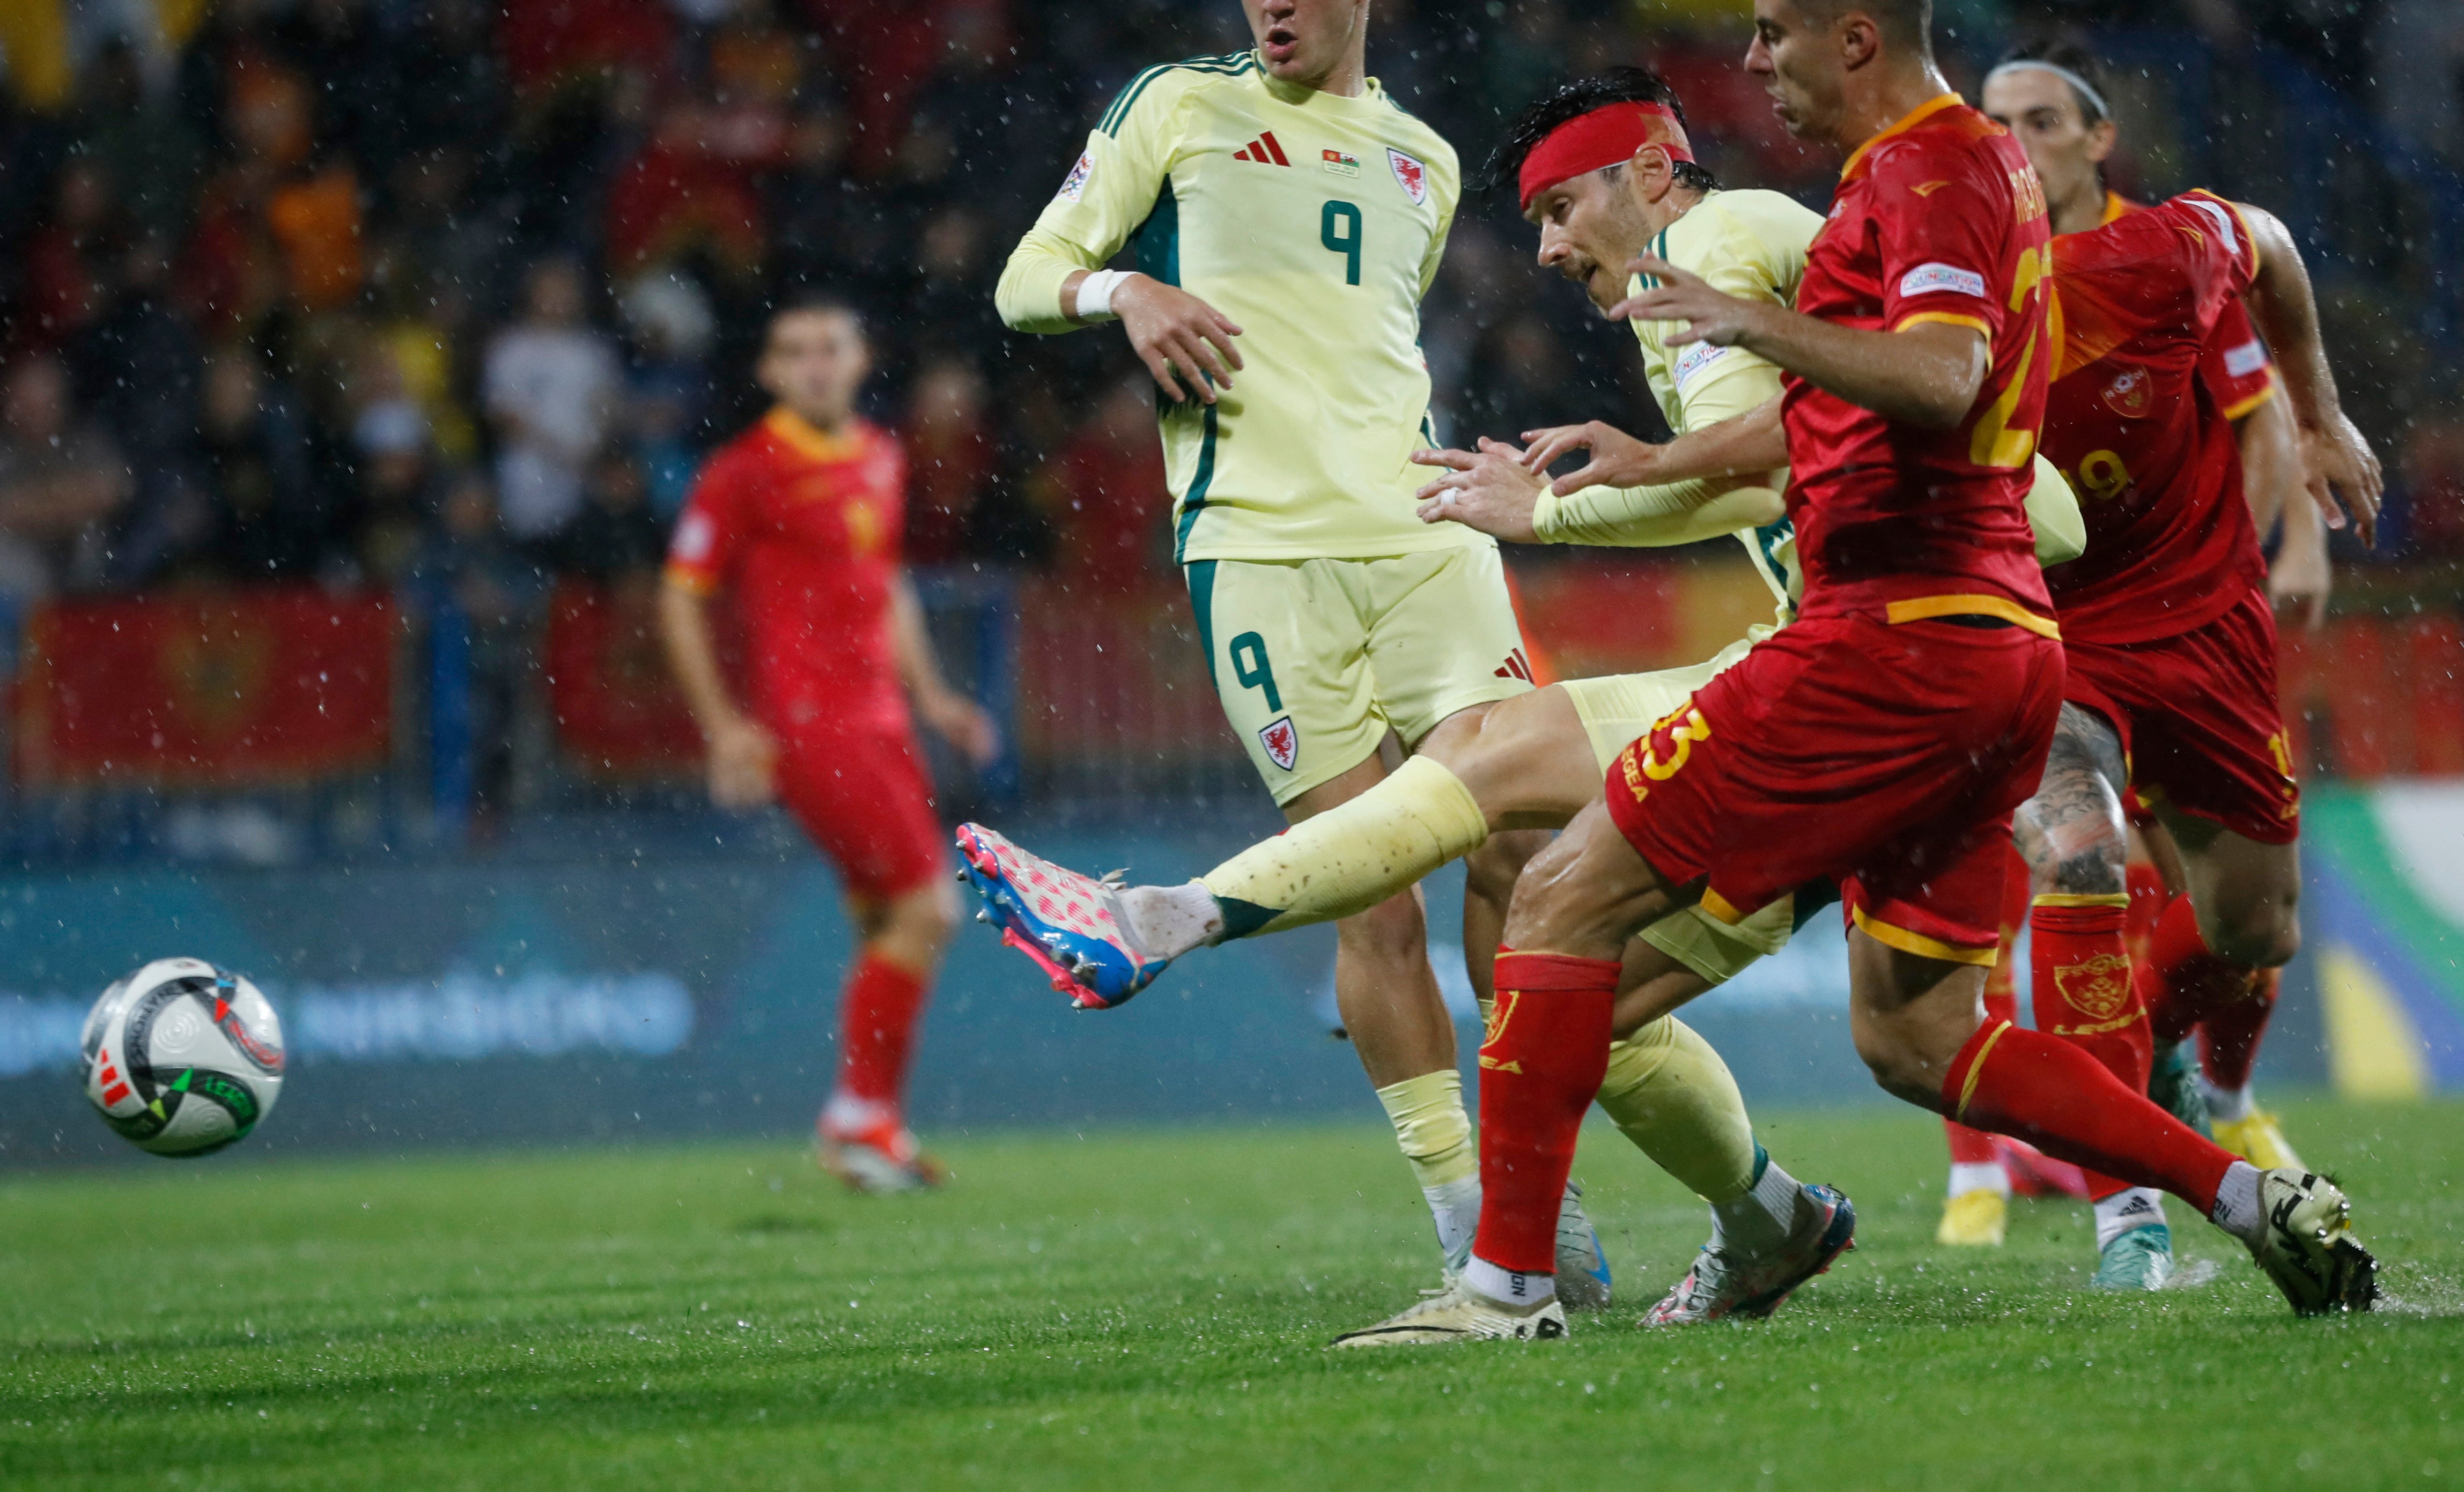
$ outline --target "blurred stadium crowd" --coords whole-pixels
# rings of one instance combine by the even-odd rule
[[[1247,45],[1232,0],[11,0],[0,13],[0,603],[12,622],[51,596],[280,583],[389,590],[412,615],[451,607],[475,630],[480,669],[517,670],[557,583],[645,584],[700,455],[757,412],[745,371],[766,307],[785,288],[826,285],[868,309],[882,367],[867,402],[913,457],[908,556],[920,566],[1003,566],[1087,593],[1171,585],[1150,390],[1115,338],[1020,339],[999,327],[990,292],[1008,247],[1062,177],[1102,103],[1148,63]],[[2464,408],[2454,372],[2464,158],[2464,9],[2444,0],[2153,0],[2107,33],[2117,8],[2081,0],[1938,0],[1949,72],[1969,89],[2008,41],[2071,30],[2113,55],[2126,141],[2115,186],[2146,193],[2203,183],[2281,210],[2312,245],[2352,404],[2390,459],[2393,538],[2370,562],[2403,566],[2401,581],[2347,583],[2350,604],[2414,596],[2464,554]],[[1821,201],[1832,168],[1793,146],[1741,72],[1743,0],[1380,0],[1371,68],[1477,165],[1498,120],[1569,72],[1649,59],[1676,79],[1715,170]],[[1540,282],[1509,204],[1468,200],[1424,324],[1443,430],[1455,438],[1577,418],[1649,419],[1620,350],[1570,290]]]

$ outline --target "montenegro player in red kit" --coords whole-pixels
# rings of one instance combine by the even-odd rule
[[[2315,625],[2328,585],[2322,531],[2342,518],[2304,495],[2301,447],[2347,500],[2366,543],[2376,499],[2375,462],[2335,408],[2331,383],[2322,412],[2299,407],[2310,384],[2277,326],[2266,330],[2284,366],[2284,398],[2263,344],[2237,304],[2228,303],[2202,353],[2201,384],[2236,430],[2239,463],[2223,460],[2211,440],[2197,463],[2174,468],[2195,484],[2239,475],[2227,503],[2247,510],[2251,523],[2196,494],[2160,495],[2145,439],[2176,415],[2160,392],[2152,410],[2137,409],[2135,365],[2126,349],[2108,356],[2116,363],[2054,389],[2048,439],[2069,441],[2065,410],[2079,411],[2082,507],[2135,512],[2131,532],[2114,534],[2131,554],[2100,548],[2053,581],[2071,641],[2110,640],[2138,653],[2199,628],[2212,609],[2243,598],[2242,579],[2259,573],[2256,544],[2282,516],[2282,543],[2265,587],[2278,606],[2298,603]],[[2151,780],[2143,794],[2176,829],[2146,834],[2175,894],[2168,906],[2133,866],[2131,956],[2147,1001],[2160,1061],[2152,1094],[2180,1112],[2212,1124],[2218,1142],[2262,1166],[2299,1164],[2273,1118],[2251,1101],[2250,1068],[2276,996],[2277,969],[2298,946],[2298,871],[2289,846],[2299,809],[2277,801],[2262,837],[2194,802]],[[2115,140],[2095,58],[2073,47],[2016,55],[1988,76],[1988,107],[2018,135],[2046,183],[2059,230],[2111,223],[2136,208],[2104,188],[2097,165]],[[2273,687],[2248,710],[2270,729],[2234,749],[2259,752],[2239,773],[2274,764],[2277,707]],[[2149,506],[2160,505],[2207,541],[2145,547]],[[2195,1025],[2206,1038],[2204,1095],[2193,1090],[2186,1062],[2162,1059]],[[2073,629],[2065,589],[2088,584],[2096,613]],[[2265,655],[2252,666],[2272,671],[2274,629],[2252,623],[2239,629]],[[2143,603],[2123,599],[2144,576],[2156,577]],[[2118,437],[2087,442],[2092,425]],[[2233,858],[2231,867],[2215,864],[2216,843]],[[2163,758],[2140,753],[2155,771]]]
[[[2018,841],[2053,891],[2035,898],[2037,1025],[2082,1042],[2127,1084],[2145,1083],[2150,1037],[2142,1003],[2155,967],[2142,967],[2136,990],[2123,940],[2123,821],[2117,792],[2130,786],[2154,805],[2181,853],[2194,896],[2166,913],[2171,936],[2207,950],[2190,903],[2224,954],[2273,967],[2297,948],[2299,789],[2292,777],[2276,692],[2274,611],[2230,417],[2203,368],[2219,329],[2246,293],[2281,362],[2287,402],[2302,436],[2313,490],[2300,500],[2329,508],[2341,491],[2368,534],[2380,482],[2375,458],[2341,410],[2308,282],[2290,234],[2270,215],[2198,191],[2054,242],[2057,357],[2045,430],[2046,453],[2079,485],[2089,541],[2082,557],[2047,571],[2068,653],[2064,714],[2043,787],[2022,814]],[[2169,1244],[2158,1201],[2094,1179],[2101,1258],[2097,1284],[2154,1288],[2169,1271]]]
[[[908,1191],[939,1178],[904,1122],[902,1100],[915,1027],[956,918],[955,892],[944,870],[941,830],[908,709],[978,761],[989,760],[997,742],[988,716],[943,682],[929,645],[920,607],[898,560],[907,472],[897,441],[853,412],[869,362],[861,323],[847,306],[815,300],[775,314],[757,373],[777,407],[711,458],[691,494],[671,543],[661,613],[671,658],[709,746],[709,785],[715,803],[737,809],[780,801],[837,867],[863,943],[843,993],[838,1084],[817,1126],[822,1164],[858,1191]],[[720,665],[709,607],[723,590],[745,646],[744,706],[735,702]]]
[[[1648,287],[1616,313],[1682,324],[1669,341],[1743,346],[1782,367],[1792,515],[1806,583],[1798,616],[1633,743],[1608,775],[1605,800],[1583,811],[1520,877],[1495,968],[1496,999],[1480,1054],[1483,1211],[1471,1261],[1446,1293],[1342,1341],[1358,1346],[1564,1335],[1552,1277],[1554,1212],[1585,1109],[1604,1072],[1624,943],[1642,926],[1688,901],[1731,921],[1816,878],[1837,879],[1848,912],[1853,1038],[1885,1089],[1978,1128],[2026,1138],[2057,1158],[2181,1196],[2242,1240],[2299,1311],[2368,1306],[2374,1264],[2350,1235],[2344,1196],[2323,1177],[2257,1170],[2199,1136],[2065,1040],[1981,1017],[1983,979],[1995,955],[2012,811],[2035,790],[2060,707],[2065,660],[2022,505],[2057,342],[2048,321],[2052,249],[2042,191],[2016,142],[1948,90],[1932,59],[1928,0],[1757,0],[1749,70],[1764,80],[1790,130],[1848,156],[1826,225],[1810,247],[1795,309],[1734,297],[1654,256],[1634,261]]]
[[[2025,866],[2009,888],[2004,947],[1988,992],[1988,1012],[2008,1017],[2014,1005],[2012,937],[2028,927],[2037,1025],[2085,1043],[2128,1084],[2145,1083],[2151,1051],[2158,1063],[2149,1095],[2261,1169],[2301,1164],[2248,1090],[2251,1063],[2275,996],[2275,963],[2291,956],[2297,937],[2290,856],[2238,856],[2238,873],[2204,876],[2207,902],[2183,896],[2189,875],[2175,838],[2131,791],[2129,724],[2107,725],[2111,691],[2070,694],[2041,788],[2013,821]],[[2255,544],[2237,546],[2243,529],[2263,537],[2282,516],[2282,544],[2265,584],[2271,600],[2318,615],[2329,584],[2322,515],[2307,490],[2295,405],[2320,385],[2279,397],[2276,368],[2241,303],[2226,296],[2200,349],[2197,399],[2160,371],[2179,362],[2179,322],[2067,360],[2050,394],[2044,442],[2076,487],[2093,537],[2086,558],[2049,575],[2076,685],[2085,676],[2081,648],[2104,638],[2125,645],[2107,664],[2193,629],[2260,564]],[[2126,266],[2083,246],[2101,228],[2142,208],[2106,189],[2101,166],[2119,138],[2096,58],[2061,43],[2013,52],[1985,77],[1983,108],[2019,140],[2041,178],[2057,237],[2057,297],[2076,271],[2083,294]],[[2012,1153],[2009,1141],[1948,1125],[1953,1162],[1938,1240],[1950,1244],[1999,1244],[2013,1181],[2052,1169]],[[2097,1203],[2100,1286],[2153,1287],[2170,1269],[2160,1201],[2084,1182]],[[2277,709],[2272,686],[2241,708],[2267,730],[2240,733],[2241,774],[2263,768],[2277,798],[2288,785],[2273,757]],[[2204,325],[2206,311],[2182,293],[2189,268],[2137,252],[2130,260],[2155,278],[2136,291]],[[2283,279],[2296,326],[2270,329],[2277,341],[2314,323],[2297,256],[2271,252],[2264,279]],[[2245,618],[2239,692],[2274,663],[2273,631]],[[2326,407],[2309,444],[2354,466],[2328,384]],[[2203,1100],[2173,1042],[2202,1023],[2210,1083]],[[2221,678],[2177,691],[2148,679],[2149,695],[2170,693],[2184,711],[2237,684]],[[2315,356],[2310,348],[2279,346],[2299,378]],[[2292,805],[2277,801],[2269,834],[2291,832]],[[2124,812],[2163,868],[2135,854]],[[2373,493],[2350,492],[2365,529]],[[2067,592],[2084,584],[2089,607],[2075,614]],[[2182,767],[2149,756],[2149,770],[2181,777]],[[2188,842],[2208,845],[2213,831],[2194,822]]]

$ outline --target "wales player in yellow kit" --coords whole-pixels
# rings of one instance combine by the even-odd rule
[[[1560,823],[1599,793],[1602,774],[1618,750],[1749,645],[1746,637],[1697,668],[1553,686],[1497,705],[1475,734],[1437,740],[1377,786],[1184,887],[1111,888],[1092,883],[971,826],[998,864],[1011,921],[1125,973],[1123,998],[1171,959],[1207,942],[1340,916],[1383,898],[1506,828]],[[1669,1018],[1622,1026],[1600,1105],[1654,1160],[1714,1204],[1715,1240],[1698,1268],[1651,1315],[1664,1323],[1766,1311],[1845,1244],[1854,1215],[1834,1193],[1800,1186],[1758,1149],[1727,1067],[1697,1034]],[[1648,105],[1654,112],[1630,156],[1557,186],[1531,208],[1542,229],[1541,263],[1581,278],[1603,308],[1625,296],[1626,280],[1611,269],[1651,247],[1739,292],[1790,301],[1819,217],[1773,192],[1721,192],[1690,157],[1673,98],[1655,74],[1625,70],[1566,90],[1515,121],[1523,148],[1568,120],[1607,106]],[[1421,451],[1414,459],[1463,471],[1433,485],[1420,513],[1442,532],[1459,516],[1514,538],[1624,545],[1678,544],[1734,533],[1771,586],[1783,625],[1798,585],[1776,470],[1632,489],[1587,488],[1559,498],[1523,467],[1513,449],[1484,441],[1487,453]],[[1684,433],[1670,452],[1711,467],[1738,420],[1778,394],[1777,370],[1749,353],[1668,349],[1658,327],[1637,324],[1648,378],[1671,427]],[[1733,930],[1688,912],[1646,932],[1658,958],[1713,983],[1786,940],[1792,923],[1785,904]],[[2057,478],[2053,527],[2077,531],[2076,512]]]
[[[1438,269],[1461,188],[1454,151],[1365,75],[1368,0],[1243,0],[1256,50],[1155,67],[1136,77],[1097,121],[1083,155],[1004,268],[997,300],[1012,328],[1053,334],[1117,318],[1157,383],[1177,559],[1185,568],[1201,646],[1228,719],[1285,815],[1297,823],[1353,799],[1384,778],[1389,746],[1413,751],[1476,730],[1485,710],[1532,687],[1495,541],[1473,531],[1416,519],[1414,452],[1432,444],[1428,376],[1419,345],[1419,303]],[[1438,989],[1419,906],[1407,882],[1350,911],[1338,926],[1337,998],[1344,1021],[1419,1178],[1448,1257],[1466,1251],[1480,1203],[1475,1156],[1460,1090],[1453,1026]],[[1534,845],[1508,835],[1471,859],[1464,919],[1473,978],[1483,984],[1515,874]],[[1565,1269],[1605,1302],[1608,1271],[1572,1187],[1564,1219]],[[1126,246],[1136,268],[1105,269]]]

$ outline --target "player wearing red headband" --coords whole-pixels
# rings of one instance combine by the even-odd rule
[[[1211,943],[1358,914],[1488,842],[1493,830],[1560,823],[1599,793],[1602,771],[1629,739],[1749,646],[1745,638],[1697,669],[1554,685],[1496,703],[1476,732],[1441,733],[1389,777],[1182,886],[1113,886],[1078,874],[973,824],[960,833],[1002,867],[1003,884],[987,888],[995,911],[1061,946],[1153,973]],[[1824,1188],[1800,1186],[1756,1145],[1740,1094],[1716,1051],[1673,1018],[1623,1028],[1597,1097],[1602,1108],[1654,1161],[1711,1204],[1715,1231],[1702,1265],[1649,1318],[1667,1323],[1768,1312],[1847,1244],[1855,1218],[1845,1199]],[[1542,264],[1620,264],[1654,242],[1782,301],[1793,295],[1818,216],[1776,192],[1724,192],[1692,159],[1667,84],[1647,70],[1622,69],[1535,105],[1512,124],[1507,163],[1546,138],[1582,157],[1562,171],[1597,179],[1613,162],[1617,184],[1595,181],[1582,222],[1569,226],[1561,209],[1543,227]],[[1562,541],[1663,546],[1733,533],[1754,557],[1787,619],[1794,592],[1788,524],[1775,487],[1784,474],[1768,469],[1722,482],[1579,494],[1538,517],[1539,534]],[[1649,380],[1677,428],[1707,427],[1777,397],[1777,370],[1745,353],[1678,365],[1648,326],[1636,325]],[[1756,956],[1725,951],[1739,935],[1681,913],[1644,933],[1695,961]],[[1741,936],[1775,948],[1792,928],[1784,904]],[[1591,295],[1603,311],[1626,291],[1623,274],[1591,277]],[[1451,485],[1419,509],[1432,527],[1450,516]],[[1085,979],[1082,1003],[1124,999]],[[1415,458],[1437,466],[1463,461],[1464,453],[1423,451]]]
[[[1595,804],[1525,869],[1496,965],[1497,1005],[1481,1054],[1483,1214],[1471,1262],[1449,1292],[1357,1335],[1377,1344],[1553,1335],[1564,1329],[1550,1276],[1551,1206],[1605,1060],[1623,946],[1635,931],[1687,902],[1738,921],[1806,880],[1838,877],[1851,918],[1852,1022],[1859,1052],[1886,1090],[1989,1130],[2022,1135],[2062,1159],[2180,1194],[2243,1241],[2299,1311],[2368,1306],[2373,1264],[2350,1236],[2343,1195],[2322,1177],[2255,1169],[2196,1135],[2062,1039],[1979,1018],[1978,999],[1993,951],[2011,811],[2035,789],[2059,708],[2063,654],[2020,504],[2055,348],[2045,320],[2051,238],[2035,175],[2010,136],[1949,93],[1932,60],[1926,0],[1759,0],[1749,70],[1764,79],[1791,131],[1849,154],[1828,224],[1811,249],[1795,312],[1733,296],[1654,257],[1635,266],[1661,282],[1622,308],[1637,317],[1685,323],[1670,342],[1741,346],[1788,371],[1782,414],[1794,479],[1787,494],[1807,583],[1799,617],[1627,749]]]

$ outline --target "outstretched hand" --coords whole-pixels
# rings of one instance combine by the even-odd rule
[[[2352,525],[2365,548],[2373,545],[2384,483],[2381,464],[2358,428],[2339,409],[2323,427],[2302,432],[2301,450],[2306,486],[2331,530],[2346,527],[2345,509],[2350,511]]]
[[[1416,494],[1421,501],[1417,514],[1424,523],[1453,521],[1502,539],[1519,542],[1538,542],[1533,517],[1539,496],[1548,488],[1544,478],[1528,468],[1523,450],[1483,436],[1475,452],[1453,450],[1422,450],[1410,458],[1417,464],[1446,469],[1448,473],[1427,484]]]
[[[713,804],[725,809],[747,810],[768,803],[775,795],[775,768],[779,751],[776,740],[761,725],[740,714],[716,721],[707,729],[707,779]]]
[[[1654,255],[1644,254],[1628,263],[1628,272],[1658,281],[1656,285],[1619,302],[1607,313],[1612,319],[1668,321],[1685,323],[1664,339],[1670,346],[1701,341],[1732,346],[1749,334],[1760,314],[1769,308],[1764,303],[1747,300],[1717,290],[1705,279]]]
[[[1637,487],[1659,481],[1658,457],[1662,450],[1602,422],[1593,421],[1580,425],[1556,427],[1523,432],[1527,446],[1522,464],[1534,474],[1545,474],[1548,468],[1573,450],[1588,450],[1591,459],[1584,467],[1553,481],[1551,491],[1562,497],[1590,486]]]

